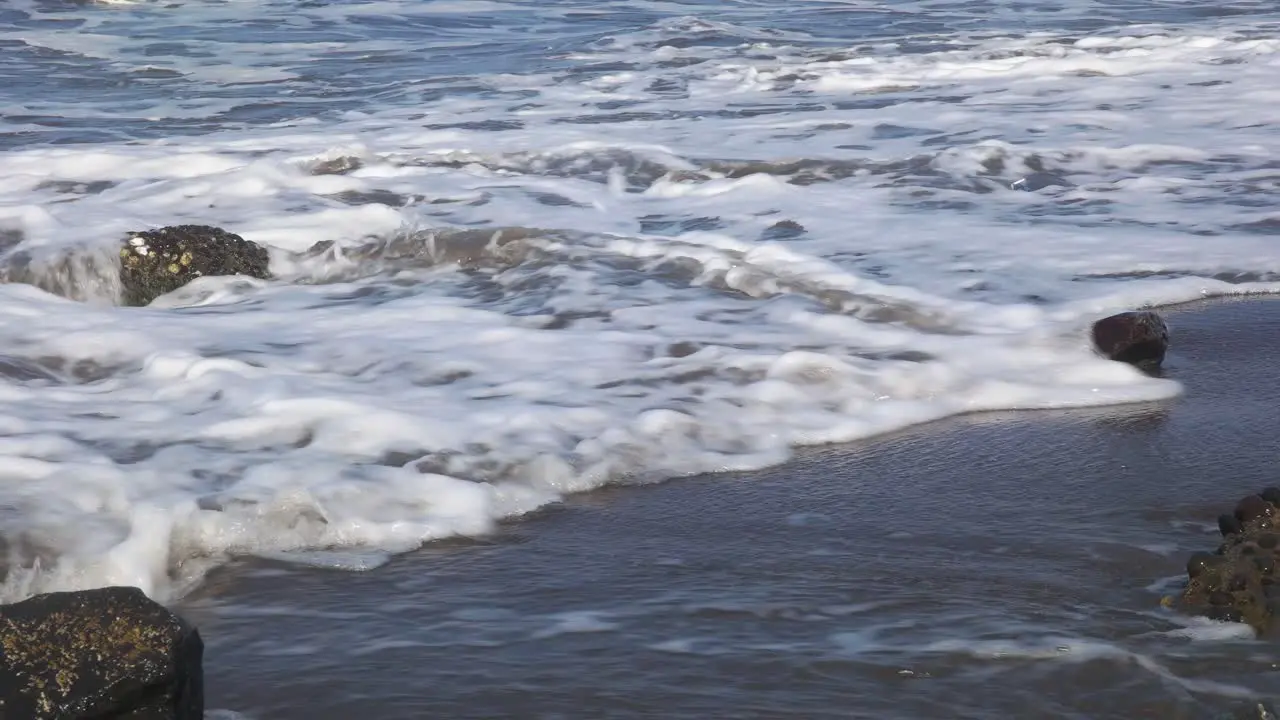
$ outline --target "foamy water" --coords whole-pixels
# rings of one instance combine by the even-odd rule
[[[243,553],[360,570],[435,538],[486,533],[495,523],[600,485],[777,465],[798,445],[848,441],[967,411],[1128,403],[1176,395],[1178,385],[1093,356],[1084,337],[1089,322],[1111,311],[1218,294],[1279,291],[1280,15],[1255,2],[1210,12],[1083,1],[1018,11],[1009,3],[635,3],[198,1],[70,4],[14,0],[0,12],[0,229],[8,278],[33,282],[0,285],[0,528],[10,556],[0,601],[49,590],[131,583],[162,599],[182,594],[216,563]],[[180,223],[211,223],[272,247],[275,282],[209,278],[140,309],[116,307],[113,244],[123,232]],[[1009,184],[1045,172],[1057,183],[1030,193]]]

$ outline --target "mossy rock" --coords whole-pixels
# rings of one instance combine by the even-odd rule
[[[122,303],[129,306],[145,306],[158,297],[179,288],[198,277],[242,275],[262,279],[269,279],[269,256],[266,249],[235,234],[212,226],[182,225],[161,228],[156,230],[130,233],[122,243],[119,252],[121,263]]]
[[[115,587],[94,590],[43,594],[16,604],[0,606],[0,718],[40,720],[64,720],[128,718],[132,720],[199,720],[203,715],[202,641],[197,630],[135,588]]]
[[[1233,513],[1221,515],[1218,522],[1224,541],[1214,552],[1195,553],[1187,562],[1188,582],[1179,602],[1185,610],[1215,619],[1247,623],[1260,635],[1269,633],[1280,620],[1280,488],[1273,487],[1241,499]]]

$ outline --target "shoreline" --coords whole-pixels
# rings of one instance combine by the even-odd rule
[[[178,607],[205,634],[208,705],[255,719],[342,718],[360,711],[378,717],[645,717],[647,707],[662,702],[669,717],[973,717],[1206,717],[1214,711],[1255,718],[1257,702],[1272,703],[1280,650],[1272,640],[1249,640],[1235,627],[1180,616],[1158,605],[1190,553],[1216,544],[1215,518],[1240,496],[1273,482],[1274,436],[1263,421],[1280,397],[1266,367],[1280,344],[1280,297],[1214,298],[1159,310],[1175,329],[1163,376],[1183,382],[1183,394],[1170,400],[1095,408],[971,413],[845,445],[804,448],[779,468],[595,490],[507,523],[489,537],[434,543],[362,574],[245,559],[216,572]],[[1085,659],[1058,666],[1054,642]],[[854,700],[867,714],[831,711]]]

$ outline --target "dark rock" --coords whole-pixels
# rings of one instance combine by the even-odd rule
[[[1244,497],[1237,505],[1234,514],[1219,517],[1219,526],[1225,538],[1214,553],[1196,552],[1187,561],[1188,582],[1179,600],[1185,610],[1215,619],[1246,623],[1261,635],[1276,624],[1280,604],[1275,601],[1277,573],[1276,545],[1280,538],[1270,528],[1280,508],[1257,494]]]
[[[1204,552],[1198,552],[1193,554],[1187,563],[1187,573],[1189,577],[1194,578],[1205,572],[1209,572],[1214,570],[1222,564],[1222,558],[1213,554]]]
[[[1167,325],[1157,313],[1150,311],[1131,311],[1107,317],[1094,323],[1092,330],[1092,337],[1095,347],[1108,358],[1146,368],[1157,367],[1162,363],[1169,344],[1169,335]]]
[[[671,344],[667,348],[668,357],[681,358],[694,354],[702,349],[702,345],[689,341],[682,341]]]
[[[114,720],[199,720],[203,715],[202,641],[197,630],[135,588],[115,587],[94,590],[44,594],[15,604],[0,606],[0,717],[27,720]]]
[[[1251,495],[1241,500],[1234,512],[1235,517],[1242,523],[1258,520],[1272,516],[1276,508],[1259,495]]]
[[[1260,493],[1261,497],[1274,505],[1280,506],[1280,488],[1276,487],[1269,487]]]
[[[1272,555],[1258,555],[1252,559],[1259,574],[1266,577],[1275,575],[1276,568],[1275,557]]]
[[[332,240],[324,240],[314,243],[304,254],[305,257],[318,257],[329,251],[336,246],[336,242]]]
[[[772,241],[791,240],[799,237],[805,234],[806,230],[803,225],[793,220],[787,219],[776,222],[762,232],[761,240]]]
[[[123,305],[144,306],[159,296],[175,290],[198,277],[241,275],[262,279],[269,279],[269,255],[265,248],[219,228],[207,226],[183,225],[129,234],[120,248]]]
[[[1230,607],[1219,605],[1215,605],[1206,612],[1206,616],[1211,619],[1226,622],[1242,622],[1242,617],[1239,611]]]
[[[1224,514],[1219,516],[1218,521],[1218,526],[1221,533],[1224,537],[1242,532],[1243,527],[1240,521],[1232,514]]]

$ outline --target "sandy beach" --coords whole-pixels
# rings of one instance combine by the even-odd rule
[[[766,472],[717,475],[594,492],[512,523],[493,537],[431,545],[366,574],[313,570],[248,559],[220,572],[180,608],[203,628],[210,706],[255,718],[925,718],[1251,718],[1280,688],[1280,646],[1233,626],[1179,617],[1159,605],[1160,597],[1174,589],[1187,553],[1215,545],[1214,517],[1245,493],[1276,481],[1274,409],[1280,398],[1271,363],[1280,347],[1280,300],[1208,301],[1166,309],[1175,342],[1164,372],[1185,385],[1185,396],[1169,402],[1080,411],[969,415],[856,444],[805,450],[787,465]]]

